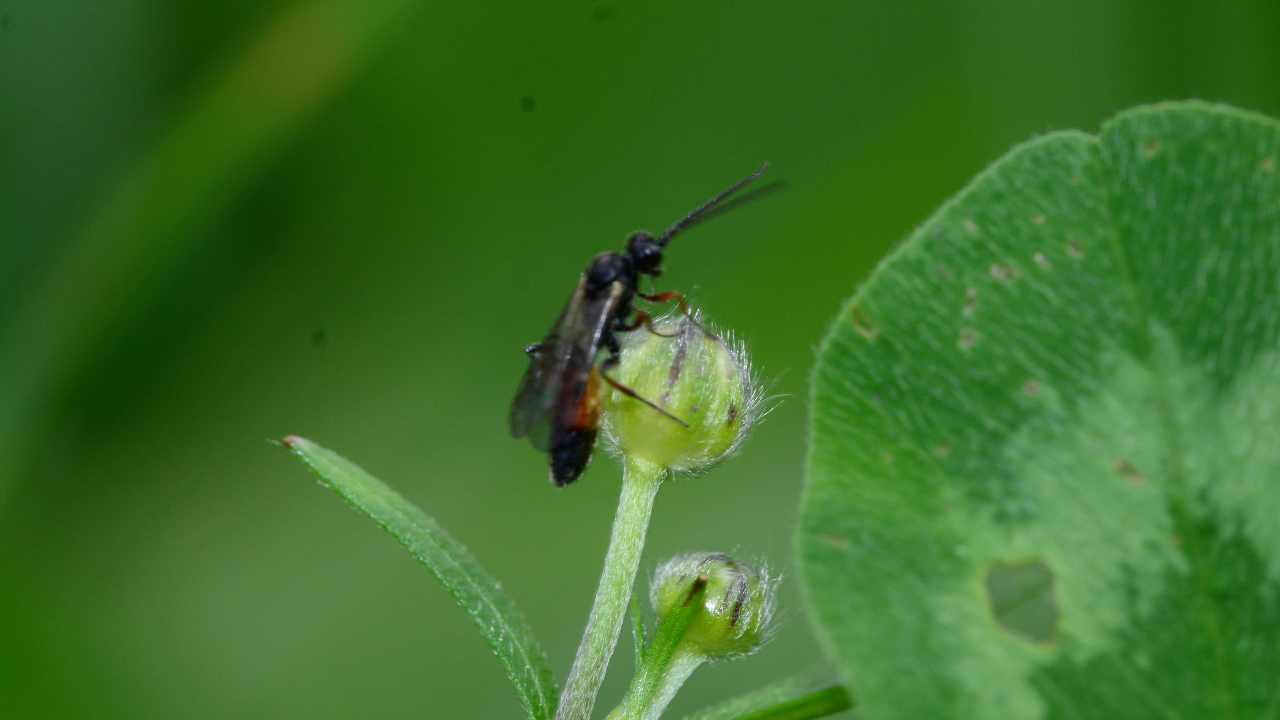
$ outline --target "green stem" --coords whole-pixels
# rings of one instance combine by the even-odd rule
[[[636,576],[656,493],[666,475],[666,469],[632,458],[626,458],[620,497],[604,566],[590,614],[571,670],[560,699],[556,720],[589,720],[594,704],[620,633]]]
[[[693,672],[705,662],[705,656],[681,650],[674,655],[648,697],[635,699],[624,704],[625,720],[659,720],[676,694]]]
[[[853,702],[846,688],[837,685],[825,688],[801,697],[780,703],[772,707],[740,716],[736,720],[810,720],[829,716],[852,708]]]

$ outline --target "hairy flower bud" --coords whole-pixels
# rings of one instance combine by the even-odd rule
[[[615,450],[676,472],[698,472],[730,455],[741,443],[758,414],[759,394],[744,350],[734,346],[723,337],[708,330],[698,317],[676,316],[656,320],[655,331],[639,330],[629,334],[614,378],[670,414],[671,418],[615,389],[607,392],[604,400],[606,433]]]
[[[662,565],[656,572],[651,588],[651,601],[656,614],[660,619],[680,607],[690,595],[690,589],[699,578],[705,578],[706,589],[703,595],[703,611],[691,621],[683,641],[689,650],[708,659],[726,658],[752,653],[767,640],[773,613],[776,579],[770,577],[766,568],[756,570],[721,553],[697,553],[677,556]]]

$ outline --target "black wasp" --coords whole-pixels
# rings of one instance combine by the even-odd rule
[[[642,402],[677,423],[682,421],[613,379],[607,372],[620,362],[620,345],[617,334],[645,327],[653,331],[651,315],[632,306],[636,297],[655,303],[678,301],[684,310],[684,297],[678,292],[642,294],[638,286],[640,275],[659,277],[664,249],[674,236],[709,216],[714,209],[728,209],[724,202],[761,176],[767,168],[767,163],[670,226],[658,238],[642,230],[629,235],[625,253],[605,252],[597,255],[586,268],[566,306],[542,342],[526,347],[530,362],[511,406],[509,420],[512,437],[528,436],[534,447],[550,454],[550,478],[555,485],[564,486],[576,480],[588,464],[598,431],[601,381]]]

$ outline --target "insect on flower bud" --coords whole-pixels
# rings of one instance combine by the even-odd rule
[[[680,607],[690,595],[690,589],[698,578],[705,578],[706,588],[703,598],[703,610],[690,624],[683,641],[688,650],[709,659],[728,658],[752,653],[767,641],[773,614],[776,579],[770,577],[766,568],[756,570],[721,553],[698,553],[677,556],[665,563],[656,571],[651,588],[651,602],[659,619]]]
[[[615,376],[618,381],[682,421],[684,425],[615,389],[607,392],[603,402],[606,432],[615,450],[676,472],[698,472],[729,456],[740,445],[758,415],[759,395],[745,351],[706,328],[697,315],[662,318],[654,322],[657,333],[642,329],[628,334]]]

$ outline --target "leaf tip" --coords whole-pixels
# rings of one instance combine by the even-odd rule
[[[312,444],[301,436],[290,434],[281,439],[278,443],[281,447],[291,451],[298,451],[304,447]]]

